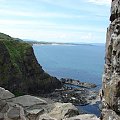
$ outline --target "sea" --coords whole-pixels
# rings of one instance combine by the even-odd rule
[[[97,88],[98,90],[101,86],[102,82],[102,76],[104,68],[104,63],[105,49],[105,45],[103,44],[81,44],[77,45],[33,45],[34,52],[36,57],[38,61],[45,71],[51,75],[56,77],[60,79],[61,78],[70,78],[84,82],[94,83],[98,86]],[[87,111],[88,112],[98,115],[99,115],[99,111],[97,107],[96,109],[96,106],[87,105],[89,106],[83,106],[83,109]]]
[[[70,78],[82,81],[83,82],[87,82],[94,83],[98,85],[101,85],[101,81],[103,70],[104,65],[105,47],[104,45],[96,45],[83,44],[79,45],[33,45],[34,52],[36,57],[38,61],[46,72],[53,76],[57,77],[58,78]]]

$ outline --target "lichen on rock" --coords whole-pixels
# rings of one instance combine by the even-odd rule
[[[110,21],[111,21],[110,25],[107,30],[106,41],[106,49],[105,62],[103,78],[103,100],[104,108],[102,112],[103,120],[108,120],[109,117],[110,119],[112,115],[112,113],[115,119],[116,120],[120,119],[120,116],[118,115],[116,115],[120,113],[120,1],[118,0],[112,0],[111,8],[111,12]],[[111,120],[113,120],[112,118]],[[108,112],[105,112],[106,111]]]

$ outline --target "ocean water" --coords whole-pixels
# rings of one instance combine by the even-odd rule
[[[33,45],[33,47],[35,55],[36,56],[38,61],[42,66],[45,71],[51,75],[56,77],[59,78],[71,78],[79,80],[83,82],[88,82],[98,84],[96,85],[101,86],[101,80],[103,71],[104,61],[105,47],[100,45],[101,46],[97,45]]]
[[[103,70],[104,62],[105,51],[105,47],[100,45],[73,45],[50,45],[33,45],[33,48],[38,61],[42,66],[45,71],[51,75],[56,77],[59,78],[71,78],[79,80],[83,82],[95,83],[98,87],[97,86],[97,91],[101,86],[102,82],[101,82]],[[100,105],[97,103],[93,105],[79,106],[76,107],[79,109],[85,111],[88,113],[94,114],[98,116],[100,116],[100,112],[98,106]]]

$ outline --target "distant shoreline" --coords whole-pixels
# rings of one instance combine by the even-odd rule
[[[52,46],[56,45],[60,45],[73,46],[83,45],[96,46],[104,46],[106,44],[102,43],[61,43],[57,42],[59,43],[55,42],[44,42],[30,41],[24,41],[32,45],[54,45]]]

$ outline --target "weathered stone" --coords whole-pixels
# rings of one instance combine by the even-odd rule
[[[55,107],[49,114],[52,118],[56,118],[57,120],[61,120],[62,119],[71,117],[79,114],[79,112],[77,108],[70,103],[55,103]]]
[[[110,109],[104,109],[102,110],[102,114],[101,118],[104,120],[120,120],[120,116],[117,115],[116,112]]]
[[[106,51],[105,62],[103,78],[103,91],[102,96],[103,96],[102,100],[103,104],[103,108],[105,108],[106,109],[102,111],[103,120],[116,120],[120,119],[120,116],[117,116],[118,113],[120,113],[120,0],[114,0],[112,1],[111,10],[111,14],[110,19],[111,23],[107,30],[106,43]]]
[[[26,120],[24,112],[24,109],[20,106],[16,104],[4,101],[0,101],[0,120]]]
[[[9,105],[6,101],[2,101],[1,99],[0,104],[0,113],[6,113],[9,109]]]
[[[20,119],[24,117],[24,112],[23,108],[17,105],[14,106],[10,108],[10,109],[7,113],[8,118],[13,119]]]
[[[47,114],[42,114],[44,115],[40,115],[36,120],[58,120],[56,119],[51,117]]]
[[[62,78],[60,79],[63,84],[75,85],[76,86],[86,88],[94,88],[98,86],[92,83],[82,82],[80,80],[76,80],[68,78]]]
[[[0,120],[4,120],[4,113],[0,113]]]
[[[98,117],[93,114],[83,114],[81,115],[76,116],[69,118],[63,120],[99,120],[101,119],[97,118]]]
[[[5,89],[0,87],[0,99],[7,99],[15,97],[14,94],[13,94],[7,90],[5,90]]]
[[[25,95],[23,96],[18,97],[8,100],[8,102],[12,102],[16,104],[18,104],[24,107],[28,107],[33,106],[39,104],[43,105],[41,104],[46,104],[48,103],[44,100],[40,99],[40,98],[28,95]]]
[[[45,109],[35,109],[31,110],[26,110],[27,114],[26,117],[30,120],[36,120],[39,115],[43,114],[44,110]]]
[[[6,102],[4,100],[0,100],[0,113],[6,104]]]

